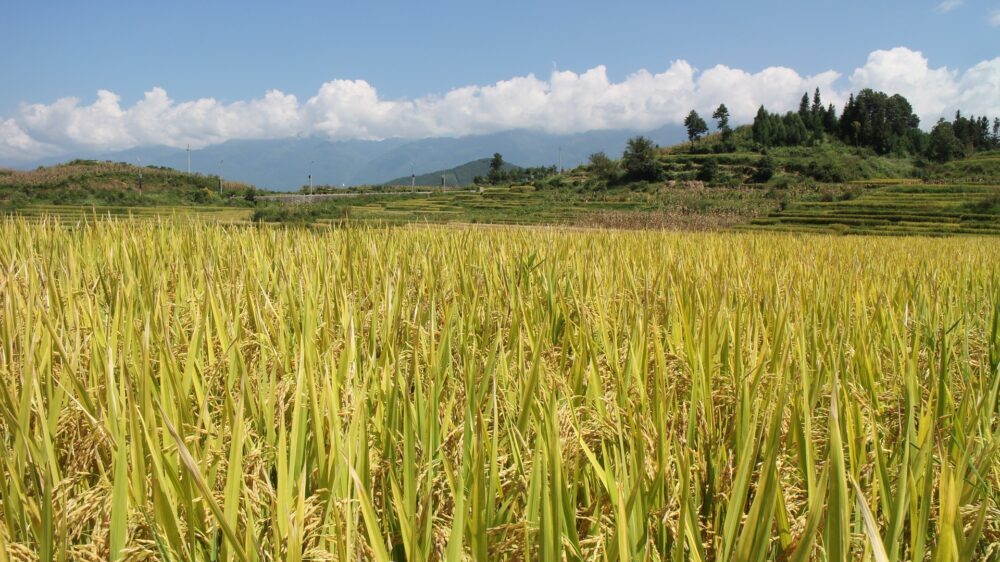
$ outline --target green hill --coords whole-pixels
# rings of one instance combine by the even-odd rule
[[[404,176],[388,181],[383,185],[396,185],[407,186],[411,185],[411,180],[415,186],[423,186],[438,187],[444,184],[448,186],[464,186],[471,185],[476,177],[485,177],[489,172],[490,158],[485,158],[472,161],[450,169],[440,170],[418,175],[414,178]],[[504,171],[521,169],[520,167],[505,162],[503,166]]]
[[[243,183],[223,181],[221,188],[218,176],[185,173],[169,168],[147,166],[140,167],[125,163],[89,160],[75,160],[67,163],[24,171],[0,169],[0,208],[9,209],[35,205],[162,206],[182,205],[249,204],[247,195],[257,192],[254,187]]]

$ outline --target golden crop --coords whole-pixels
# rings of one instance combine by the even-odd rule
[[[983,560],[1000,555],[1000,244],[988,239],[932,239],[420,227],[315,231],[223,226],[183,222],[101,222],[73,226],[0,221],[0,561],[15,560],[871,560]]]

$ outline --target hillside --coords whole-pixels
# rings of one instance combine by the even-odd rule
[[[149,166],[139,167],[124,163],[88,160],[75,160],[68,163],[25,171],[0,169],[0,208],[9,209],[38,205],[160,206],[171,205],[248,205],[247,195],[257,192],[253,186],[238,182],[222,181],[221,192],[219,177],[184,173],[172,169]]]
[[[444,182],[445,186],[464,186],[471,185],[476,177],[486,177],[490,170],[490,158],[484,158],[465,163],[459,166],[443,170],[439,170],[419,175],[414,178],[407,176],[399,177],[384,183],[384,185],[409,186],[412,179],[415,186],[430,186],[434,187],[441,186]],[[505,162],[502,168],[504,171],[517,170],[521,167]]]

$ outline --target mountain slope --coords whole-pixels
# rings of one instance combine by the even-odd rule
[[[439,186],[443,184],[447,186],[463,186],[470,185],[477,176],[485,177],[490,171],[491,158],[484,158],[465,163],[459,166],[418,175],[413,178],[409,176],[404,176],[385,182],[385,185],[397,185],[407,186],[411,184],[411,178],[415,186]],[[519,169],[519,166],[504,162],[502,169],[506,171]]]

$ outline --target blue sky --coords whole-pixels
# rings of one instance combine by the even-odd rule
[[[77,1],[33,2],[8,0],[0,13],[0,75],[5,78],[0,93],[0,152],[32,141],[50,151],[111,138],[107,147],[156,141],[131,130],[96,132],[90,142],[76,131],[60,131],[72,112],[93,105],[100,89],[116,94],[109,114],[130,108],[158,86],[173,104],[208,99],[222,105],[262,99],[270,89],[295,98],[297,113],[331,80],[361,80],[383,101],[415,100],[444,95],[462,87],[486,87],[532,74],[551,88],[553,68],[581,75],[600,66],[610,85],[622,83],[637,72],[664,73],[683,60],[696,74],[721,64],[753,75],[771,67],[787,67],[805,79],[803,85],[830,85],[832,100],[859,83],[850,78],[876,52],[902,47],[921,56],[930,71],[945,70],[959,83],[968,69],[1000,56],[1000,0],[925,0],[696,2],[387,2],[143,2]],[[272,136],[294,131],[349,137],[393,136],[392,132],[370,124],[336,128],[353,106],[341,104],[337,118],[326,118],[326,129],[296,125],[264,131],[273,120],[242,136]],[[403,135],[415,136],[467,132],[464,128],[441,124],[421,114]],[[228,137],[214,128],[211,135],[203,127],[164,141],[209,144]],[[76,97],[77,107],[26,117],[26,105],[53,106],[58,99]],[[586,114],[544,128],[555,130],[587,128]],[[501,128],[505,122],[491,117],[488,125],[468,132]],[[808,80],[830,70],[839,74],[834,81]],[[594,119],[594,129],[616,125],[606,116]],[[350,100],[351,94],[340,87],[328,95]],[[760,99],[782,105],[786,100],[765,96]],[[673,111],[663,111],[658,120],[672,120]]]

